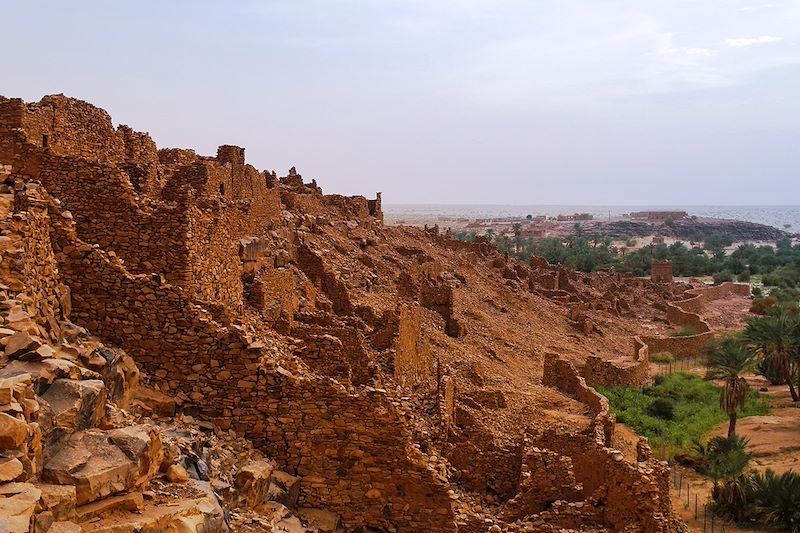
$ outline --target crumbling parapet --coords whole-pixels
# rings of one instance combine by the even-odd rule
[[[592,386],[611,387],[642,387],[649,386],[652,382],[650,371],[649,347],[640,337],[633,337],[632,363],[626,363],[608,361],[596,356],[588,356],[581,372],[587,383]]]

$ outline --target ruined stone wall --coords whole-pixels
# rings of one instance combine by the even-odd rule
[[[431,385],[434,380],[434,364],[431,353],[423,343],[421,328],[421,309],[417,303],[400,302],[397,307],[397,327],[394,342],[395,357],[394,362],[394,374],[395,382],[401,386],[413,388],[424,384]]]
[[[293,272],[287,268],[272,268],[268,267],[260,269],[253,274],[252,281],[246,291],[248,302],[251,306],[264,312],[262,316],[271,322],[276,322],[282,318],[291,323],[291,319],[299,309],[299,300],[295,286]]]
[[[15,211],[0,222],[5,240],[0,247],[3,256],[0,262],[0,271],[8,289],[13,292],[24,292],[27,297],[24,301],[24,313],[36,319],[41,331],[49,333],[52,340],[57,342],[61,339],[59,321],[67,317],[70,311],[70,295],[67,287],[62,283],[50,243],[49,233],[50,221],[46,204],[42,205],[34,199],[30,199],[24,194],[2,200],[6,205],[1,208]],[[11,174],[10,167],[0,164],[0,182]]]
[[[521,468],[524,451],[524,443],[522,437],[515,435],[508,439],[501,439],[481,423],[481,414],[464,409],[456,400],[453,421],[457,424],[457,428],[450,431],[444,452],[450,464],[459,474],[458,484],[466,491],[490,494],[499,501],[508,501],[518,494],[521,475]],[[443,380],[444,393],[439,412],[445,412],[449,405],[448,382]]]
[[[74,217],[79,233],[105,249],[115,252],[125,263],[129,271],[139,273],[162,272],[170,282],[185,283],[190,279],[188,257],[182,237],[188,230],[187,205],[164,206],[159,209],[139,208],[139,198],[125,174],[114,167],[103,163],[92,163],[82,159],[50,154],[47,149],[38,148],[27,142],[19,132],[2,130],[0,134],[0,159],[12,164],[15,179],[32,179],[40,181],[52,195],[58,198]]]
[[[609,446],[613,437],[615,420],[609,413],[609,406],[607,398],[600,394],[593,388],[588,386],[584,378],[580,376],[574,367],[570,362],[554,356],[545,357],[542,381],[542,385],[554,388],[565,394],[574,398],[582,403],[586,404],[589,409],[589,415],[593,419],[588,431],[597,441]]]
[[[11,99],[0,102],[0,112],[3,129],[12,128],[20,128],[30,142],[36,146],[46,149],[56,155],[90,159],[101,162],[122,162],[124,158],[124,141],[113,128],[111,117],[103,110],[83,101],[66,97],[62,95],[45,96],[39,103],[27,104],[20,99]]]
[[[344,383],[352,383],[356,385],[372,384],[375,378],[375,368],[367,352],[363,336],[360,331],[353,327],[328,325],[324,327],[310,324],[295,323],[291,330],[291,336],[304,340],[304,344],[295,351],[313,369],[321,374],[336,378]]]
[[[651,459],[645,463],[632,463],[625,461],[621,452],[603,446],[587,435],[573,435],[568,438],[556,432],[545,432],[531,438],[534,446],[554,451],[571,459],[576,481],[582,485],[583,497],[602,500],[602,523],[617,531],[632,527],[638,527],[640,531],[674,531],[668,485],[670,472],[666,464]],[[632,500],[636,500],[636,505],[631,504]]]
[[[160,165],[165,178],[172,176],[182,168],[190,165],[198,159],[198,156],[193,149],[167,148],[160,148],[157,153]]]
[[[295,189],[280,189],[280,201],[288,209],[293,212],[317,216],[326,213],[320,200],[321,195],[316,194],[311,190],[300,192]]]
[[[304,361],[317,373],[333,378],[344,386],[350,388],[353,383],[353,371],[350,359],[345,354],[342,341],[338,337],[321,332],[314,333],[318,329],[303,325],[292,327],[292,335],[304,342],[294,348],[294,353]]]
[[[440,396],[439,409],[443,427],[450,428],[456,424],[456,409],[455,405],[456,389],[455,381],[449,374],[441,377],[440,390],[439,392]]]
[[[699,357],[702,353],[702,348],[707,344],[713,340],[715,336],[713,332],[708,332],[696,335],[677,337],[643,337],[643,339],[648,345],[652,353],[668,352],[678,359]]]
[[[319,287],[329,300],[335,313],[341,315],[350,315],[354,310],[348,294],[346,286],[337,273],[326,268],[319,253],[304,244],[298,248],[297,265],[314,285]]]
[[[268,189],[263,175],[243,164],[244,151],[238,147],[222,146],[217,159],[202,158],[187,150],[158,151],[148,135],[135,132],[125,126],[113,131],[110,117],[103,111],[79,101],[58,97],[42,99],[56,104],[25,104],[18,100],[0,100],[0,158],[13,164],[15,178],[37,179],[72,212],[81,236],[118,255],[132,273],[162,273],[168,281],[187,287],[198,300],[218,302],[238,310],[242,304],[241,265],[236,257],[234,240],[244,236],[265,234],[279,218],[281,209],[278,190]],[[241,197],[213,210],[204,195],[209,175],[229,186],[229,193]],[[39,141],[40,129],[62,131],[44,147]],[[163,176],[170,176],[165,194],[173,203],[156,202]],[[161,160],[168,171],[161,172]]]
[[[671,261],[659,261],[653,260],[651,263],[651,280],[655,283],[671,283],[673,280],[673,269]]]
[[[525,454],[522,465],[519,492],[514,498],[507,503],[503,510],[502,516],[504,520],[512,522],[539,513],[548,509],[558,500],[567,501],[579,501],[583,499],[582,487],[576,480],[571,458],[562,455],[554,451],[530,447]]]
[[[441,266],[434,262],[423,263],[419,278],[419,301],[421,306],[437,312],[444,321],[444,329],[446,334],[452,337],[462,337],[465,333],[463,324],[455,317],[455,289],[441,277]]]
[[[160,166],[156,144],[148,134],[134,131],[128,126],[120,125],[116,134],[121,137],[124,145],[124,161],[121,166],[127,174],[135,190],[152,198],[159,198],[161,185],[161,177]]]
[[[334,195],[326,195],[322,196],[322,203],[326,206],[336,208],[344,220],[368,220],[370,216],[370,208],[368,200],[361,196],[345,196],[333,194]]]
[[[242,264],[238,252],[238,242],[232,234],[226,217],[219,214],[220,206],[212,204],[210,208],[203,209],[193,206],[188,209],[188,227],[186,243],[190,268],[190,278],[187,286],[191,287],[193,296],[199,300],[219,303],[227,306],[234,310],[240,310],[243,303]]]
[[[633,337],[633,353],[634,363],[623,365],[612,361],[608,361],[596,356],[588,356],[581,372],[587,383],[592,386],[611,387],[642,387],[650,385],[652,381],[649,371],[650,362],[648,345],[643,342],[639,337]]]
[[[181,287],[165,285],[147,276],[132,276],[115,257],[93,247],[80,244],[68,221],[60,220],[51,227],[51,237],[62,274],[73,293],[73,320],[107,341],[121,345],[187,411],[210,419],[223,428],[232,428],[262,448],[285,468],[303,477],[300,500],[301,506],[324,507],[341,514],[348,527],[371,526],[420,530],[455,531],[447,488],[436,469],[411,444],[403,412],[384,391],[372,389],[349,395],[338,383],[310,374],[290,358],[281,366],[261,343],[252,342],[240,331],[219,326],[200,308],[192,304]],[[58,214],[54,203],[50,205],[51,218]]]
[[[651,353],[668,352],[678,358],[693,358],[701,355],[703,347],[714,339],[715,335],[708,323],[698,314],[707,303],[733,295],[750,296],[750,286],[746,284],[739,284],[727,282],[720,285],[687,290],[688,299],[667,303],[667,318],[673,323],[681,326],[694,328],[697,334],[688,336],[664,337],[649,336],[642,339],[648,345]]]
[[[368,200],[368,204],[369,212],[370,216],[376,217],[382,224],[384,220],[382,209],[382,203],[381,192],[376,192],[376,199],[372,200]]]

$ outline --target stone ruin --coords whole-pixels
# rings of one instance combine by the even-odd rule
[[[663,283],[668,284],[673,282],[673,269],[671,261],[663,261],[653,260],[651,263],[651,280],[655,283]]]
[[[195,517],[209,533],[227,530],[222,505],[276,524],[293,520],[310,531],[557,531],[588,526],[596,530],[683,531],[669,505],[667,470],[648,456],[632,464],[611,447],[614,423],[603,400],[570,364],[553,357],[545,362],[541,385],[587,406],[592,422],[569,437],[536,430],[513,442],[498,443],[471,413],[505,406],[504,394],[485,389],[462,395],[455,367],[440,362],[437,343],[470,341],[463,296],[468,280],[435,256],[461,262],[463,253],[491,260],[506,285],[572,307],[568,318],[583,334],[593,334],[589,310],[620,315],[631,306],[620,289],[626,282],[610,272],[590,277],[539,262],[526,266],[496,255],[488,242],[460,243],[432,231],[410,240],[384,226],[380,197],[325,195],[314,179],[307,184],[294,167],[284,177],[246,164],[244,148],[222,144],[214,157],[183,149],[158,149],[148,134],[113,126],[108,113],[87,103],[55,94],[32,104],[0,97],[0,155],[6,265],[0,376],[0,510],[13,509],[13,531],[118,531],[113,527],[145,528]],[[188,474],[194,491],[168,514],[148,486],[173,487]],[[203,447],[181,440],[167,423],[194,424],[188,431],[216,444]],[[246,442],[248,462],[235,462],[224,439]],[[498,508],[490,517],[468,502],[486,492]],[[120,473],[116,479],[95,475],[106,468]],[[90,463],[84,449],[109,463]]]

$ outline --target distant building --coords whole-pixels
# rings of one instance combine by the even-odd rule
[[[664,237],[660,236],[654,236],[651,241],[651,244],[664,244]]]

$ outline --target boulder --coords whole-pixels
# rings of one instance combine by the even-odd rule
[[[75,486],[69,485],[59,485],[38,483],[34,486],[41,491],[41,496],[36,510],[47,510],[52,512],[56,521],[73,519],[76,515],[76,490]]]
[[[42,480],[52,483],[76,485],[76,505],[82,505],[111,495],[129,489],[137,478],[137,465],[131,461],[121,449],[111,443],[107,434],[97,430],[87,430],[70,435],[65,445],[44,465]]]
[[[80,380],[81,378],[81,369],[75,364],[69,361],[60,359],[48,359],[43,361],[27,361],[13,360],[4,368],[0,369],[0,378],[14,379],[20,376],[27,375],[33,381],[34,391],[38,394],[43,394],[52,383],[58,378]]]
[[[175,416],[176,408],[175,400],[171,397],[156,390],[148,388],[142,386],[137,388],[134,394],[133,400],[133,404],[141,409],[145,414],[163,417],[171,417]]]
[[[111,442],[115,445],[137,466],[133,474],[132,485],[137,486],[145,483],[156,475],[164,458],[164,451],[159,431],[151,426],[143,424],[116,429],[108,432]]]
[[[12,402],[14,389],[13,382],[9,379],[0,379],[0,405],[8,404]]]
[[[169,481],[173,483],[184,483],[190,479],[189,473],[187,471],[182,465],[178,464],[173,464],[168,468],[166,472],[166,476]]]
[[[79,381],[68,379],[57,379],[53,383],[41,397],[51,406],[54,419],[54,425],[76,430],[87,429],[97,426],[104,416],[106,395],[105,384],[100,380],[85,380]]]
[[[108,391],[109,399],[123,409],[129,408],[140,378],[140,373],[134,361],[125,352],[104,347],[98,349],[95,353],[99,352],[106,361],[106,365],[99,371]]]
[[[272,473],[267,496],[267,500],[279,502],[291,510],[295,507],[299,497],[301,477],[293,476],[285,472],[274,470]]]
[[[22,445],[28,435],[28,428],[27,424],[23,419],[15,417],[0,411],[0,449],[15,449]]]
[[[296,513],[310,529],[321,532],[336,532],[340,524],[340,519],[339,515],[333,512],[321,509],[313,508],[299,508]]]
[[[144,499],[141,492],[133,492],[110,497],[100,500],[78,507],[77,512],[78,519],[82,522],[90,520],[112,511],[122,510],[131,511],[141,511],[144,506]]]
[[[81,527],[77,524],[71,521],[58,521],[53,523],[53,524],[47,532],[48,533],[81,533]]]
[[[44,533],[49,531],[55,521],[54,514],[50,511],[44,511],[36,514],[34,520],[34,533]]]
[[[32,352],[34,352],[42,346],[42,343],[38,340],[32,337],[24,331],[18,331],[5,339],[5,352],[8,357],[14,359]]]
[[[5,376],[5,369],[3,369],[3,373],[0,377],[0,405],[16,402],[20,404],[24,403],[25,399],[34,397],[34,392],[31,388],[32,384],[32,375],[23,372],[13,375]],[[15,365],[22,362],[14,361],[9,366]]]
[[[4,458],[0,457],[0,483],[8,481],[15,481],[23,472],[23,464],[16,458]]]
[[[235,477],[235,484],[237,491],[237,502],[239,507],[252,509],[261,503],[265,501],[269,490],[271,475],[274,467],[269,463],[265,461],[254,461],[239,470]]]
[[[31,528],[32,520],[36,505],[40,497],[40,492],[34,485],[27,483],[5,483],[0,486],[0,531],[11,533],[28,533]]]

